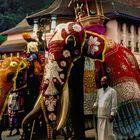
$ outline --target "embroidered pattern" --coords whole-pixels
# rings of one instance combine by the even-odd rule
[[[74,31],[79,32],[82,30],[81,26],[77,24],[76,24],[72,26]]]
[[[100,42],[99,42],[97,37],[90,36],[89,38],[88,45],[88,54],[92,53],[90,54],[95,55],[93,54],[99,50],[99,48]]]
[[[46,107],[47,106],[48,111],[50,111],[50,112],[55,110],[56,102],[58,100],[53,97],[55,96],[49,96],[49,97],[45,102]]]
[[[67,58],[71,56],[70,54],[70,51],[66,50],[63,51],[63,55],[66,59]]]
[[[49,119],[52,121],[56,120],[56,115],[54,113],[50,113],[49,115]]]
[[[60,72],[64,69],[61,69],[57,63],[57,62],[52,59],[51,60],[49,56],[48,61],[48,63],[45,67],[46,72],[45,75],[45,79],[48,79],[50,81],[54,80],[52,79],[55,78],[62,84],[63,84],[62,80],[60,79],[59,72]]]

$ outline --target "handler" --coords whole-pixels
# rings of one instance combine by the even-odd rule
[[[96,101],[93,106],[93,111],[97,108],[98,108],[97,115],[98,120],[97,123],[98,139],[99,140],[116,140],[116,138],[114,134],[113,133],[113,120],[115,115],[117,111],[117,94],[116,90],[109,86],[109,81],[107,76],[103,76],[101,79],[101,84],[102,88],[98,89],[97,93],[97,97]]]

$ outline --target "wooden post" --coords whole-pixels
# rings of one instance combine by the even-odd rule
[[[35,121],[34,119],[33,123],[30,136],[30,140],[32,140],[32,138],[34,130],[35,125]]]

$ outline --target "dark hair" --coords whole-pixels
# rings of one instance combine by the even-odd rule
[[[40,31],[37,31],[37,34],[42,35],[43,34],[42,31],[38,30]]]
[[[108,75],[105,75],[101,77],[100,82],[102,78],[105,77],[106,77],[106,79],[109,83],[110,81],[110,79]]]

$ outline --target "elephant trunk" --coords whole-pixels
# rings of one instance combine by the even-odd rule
[[[40,115],[41,109],[40,100],[41,96],[42,95],[40,95],[39,99],[36,103],[34,107],[25,117],[22,122],[22,125],[21,125],[24,131],[25,129],[25,128],[27,124],[31,119],[35,119],[38,115],[39,113]]]

